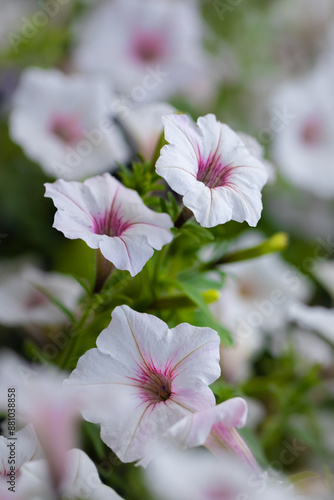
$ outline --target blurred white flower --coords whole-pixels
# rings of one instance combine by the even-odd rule
[[[278,124],[277,114],[273,119],[276,125],[272,148],[272,157],[284,176],[298,187],[306,190],[321,198],[334,198],[334,192],[334,99],[332,90],[334,82],[333,71],[328,64],[320,63],[312,72],[301,78],[283,83],[273,94],[270,105],[275,112],[280,111],[281,120]]]
[[[319,262],[315,271],[315,275],[321,283],[327,290],[334,300],[334,260],[327,260],[329,261]]]
[[[251,472],[244,464],[227,454],[218,459],[203,452],[184,452],[168,451],[161,455],[151,462],[146,471],[147,480],[153,494],[160,500],[283,500],[292,500],[296,498],[291,490],[285,485],[268,477],[266,472],[257,473]]]
[[[42,459],[28,463],[23,466],[19,480],[17,482],[17,494],[19,499],[30,500],[46,499],[51,500],[55,500],[59,498],[64,498],[86,500],[121,500],[114,490],[102,483],[99,477],[97,469],[95,465],[91,460],[86,453],[78,449],[73,449],[66,453],[66,467],[59,483],[54,484],[47,461]]]
[[[135,142],[138,150],[146,160],[152,160],[161,135],[163,131],[163,127],[162,116],[173,113],[175,112],[175,108],[169,104],[161,102],[162,103],[152,103],[137,107],[125,114],[124,121],[124,125],[126,129],[131,135]]]
[[[319,363],[325,366],[329,366],[333,364],[333,348],[328,344],[327,340],[334,345],[334,309],[330,309],[320,306],[316,306],[310,307],[297,302],[291,305],[289,309],[289,319],[297,324],[298,328],[292,332],[292,339],[303,358],[313,363]]]
[[[173,225],[170,215],[155,212],[146,207],[144,203],[136,191],[126,188],[108,173],[88,179],[83,183],[65,181],[60,179],[52,184],[46,184],[46,196],[51,198],[58,209],[55,216],[54,227],[63,233],[67,238],[84,240],[89,247],[100,250],[105,259],[113,263],[117,269],[128,270],[132,276],[136,275],[153,255],[154,249],[159,250],[173,239],[170,229]]]
[[[260,468],[247,445],[235,429],[244,427],[246,423],[248,410],[246,401],[241,398],[233,398],[215,406],[186,416],[171,427],[166,433],[175,445],[183,449],[191,448],[203,445],[211,451],[218,457],[225,456],[226,451],[233,453],[252,470],[258,472]]]
[[[78,444],[78,423],[82,411],[93,411],[98,407],[100,416],[110,415],[118,401],[119,393],[110,387],[108,394],[98,387],[72,386],[63,383],[68,374],[51,365],[30,364],[13,352],[5,350],[0,352],[0,412],[8,412],[8,388],[15,388],[15,424],[17,428],[29,424],[33,424],[36,434],[45,456],[49,464],[53,482],[58,483],[64,475],[67,468],[66,455],[69,449]]]
[[[33,425],[29,424],[19,431],[8,437],[0,436],[0,484],[5,482],[8,478],[7,475],[9,475],[13,469],[11,469],[11,465],[14,466],[16,479],[21,473],[21,469],[24,464],[42,457],[42,450],[38,441]],[[12,450],[12,456],[9,454]]]
[[[78,28],[79,43],[74,55],[74,66],[81,71],[108,73],[118,92],[128,93],[130,99],[136,102],[151,101],[190,88],[198,87],[202,89],[203,81],[209,80],[206,76],[206,56],[202,46],[204,29],[197,1],[181,0],[145,0],[129,0],[125,3],[121,0],[106,0],[99,5]]]
[[[329,309],[319,306],[310,307],[300,303],[293,303],[289,310],[289,319],[296,322],[299,326],[308,330],[320,333],[324,337],[331,342],[334,342],[334,331],[333,327],[334,323],[334,309]]]
[[[24,37],[24,33],[29,32],[28,20],[26,16],[31,14],[34,10],[34,4],[33,0],[17,0],[14,2],[8,2],[1,0],[1,7],[0,30],[0,48],[1,52],[5,50],[11,49],[17,52],[22,43],[27,40]]]
[[[115,405],[114,411],[107,418],[101,415],[98,408],[83,412],[85,420],[101,424],[101,438],[116,454],[124,463],[146,458],[156,445],[159,449],[161,437],[168,428],[189,413],[214,406],[215,402],[214,396],[208,385],[219,377],[219,338],[217,333],[209,328],[198,328],[184,323],[170,330],[164,322],[154,316],[135,312],[125,305],[114,309],[109,327],[102,332],[97,340],[97,349],[91,349],[79,359],[77,367],[71,374],[69,381],[75,387],[88,385],[92,387],[102,386],[107,396],[113,386],[121,386],[123,399]]]
[[[249,150],[235,132],[226,125],[218,122],[212,113],[198,119],[197,124],[193,123],[186,115],[173,115],[165,116],[163,120],[165,127],[165,138],[170,144],[163,147],[156,165],[156,170],[176,192],[183,195],[183,204],[193,212],[197,221],[204,227],[211,227],[233,220],[240,222],[247,221],[249,225],[255,226],[260,218],[262,209],[261,190],[267,180],[267,174],[264,166],[259,160],[250,154]]]
[[[77,305],[79,299],[82,294],[82,289],[78,282],[72,277],[53,272],[45,272],[30,264],[24,264],[17,270],[11,273],[6,271],[6,266],[3,262],[4,275],[0,281],[0,324],[8,326],[31,325],[51,325],[64,322],[68,317],[38,288],[44,289],[49,294],[64,305],[69,311],[74,311]]]
[[[237,381],[245,379],[249,374],[251,357],[262,347],[264,333],[270,334],[274,350],[282,348],[282,334],[288,321],[287,310],[292,301],[305,300],[310,297],[311,289],[306,279],[298,270],[286,263],[278,255],[270,254],[248,261],[226,264],[221,268],[227,274],[225,286],[221,291],[218,301],[211,306],[215,318],[229,329],[234,337],[235,343],[232,347],[221,347],[221,360],[222,370],[226,378],[231,381]],[[258,244],[264,238],[258,233],[246,233],[237,241],[237,248],[246,248]]]
[[[275,2],[270,5],[267,17],[271,28],[275,32],[273,52],[281,65],[280,69],[280,75],[284,70],[288,74],[305,69],[321,52],[325,43],[324,36],[328,30],[330,25],[334,18],[334,8],[332,0],[320,0],[315,3],[314,0],[295,0],[292,2],[288,0],[282,0],[279,2]]]
[[[10,137],[21,146],[28,157],[40,164],[44,171],[50,176],[71,179],[80,179],[116,168],[116,162],[123,162],[129,157],[129,151],[121,132],[111,121],[111,95],[104,80],[96,77],[86,77],[79,75],[66,75],[55,69],[44,70],[36,68],[29,68],[23,72],[20,83],[13,97],[13,107],[10,117]]]

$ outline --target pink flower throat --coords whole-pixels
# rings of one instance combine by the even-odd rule
[[[62,141],[66,144],[71,145],[78,143],[83,136],[82,125],[79,117],[73,114],[57,114],[52,117],[50,127],[50,131]]]
[[[138,32],[134,37],[132,43],[132,47],[131,52],[135,59],[147,63],[161,60],[165,57],[167,50],[165,37],[160,34],[162,33],[154,32]]]
[[[121,236],[124,231],[130,226],[130,221],[123,221],[120,211],[116,208],[113,207],[108,210],[106,210],[105,214],[98,213],[94,218],[94,225],[92,228],[95,234],[103,235],[107,235],[113,237]]]
[[[172,395],[172,380],[173,378],[170,369],[166,369],[165,372],[159,371],[153,366],[149,366],[146,364],[140,364],[135,377],[130,377],[140,389],[140,397],[144,402],[157,403],[167,401]]]
[[[197,175],[197,180],[203,182],[207,187],[211,188],[215,188],[221,186],[228,185],[231,174],[233,170],[232,164],[223,165],[220,154],[215,153],[214,154],[210,154],[206,161],[200,156]]]

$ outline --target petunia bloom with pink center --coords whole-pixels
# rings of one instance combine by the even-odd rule
[[[54,203],[58,210],[55,216],[54,227],[63,233],[67,238],[84,240],[88,246],[94,249],[99,249],[106,260],[114,264],[117,269],[128,270],[132,276],[140,272],[144,265],[153,255],[154,249],[159,250],[173,239],[170,229],[173,225],[171,218],[166,214],[157,213],[147,208],[136,191],[126,188],[108,173],[88,179],[83,183],[65,181],[61,179],[52,184],[46,184],[46,196],[52,198]]]
[[[247,221],[249,225],[256,226],[260,218],[262,209],[261,190],[266,182],[268,177],[265,167],[260,160],[252,156],[248,148],[236,133],[225,124],[218,122],[212,113],[198,119],[197,124],[193,123],[186,115],[168,115],[163,118],[165,129],[165,137],[169,144],[163,147],[156,165],[156,170],[176,192],[183,195],[183,204],[192,211],[197,221],[204,227],[211,227],[233,220],[240,222]]]
[[[109,416],[102,416],[98,409],[83,412],[83,416],[88,421],[101,424],[101,438],[117,455],[124,462],[147,459],[154,449],[159,448],[164,432],[184,416],[196,411],[214,406],[215,398],[208,386],[220,376],[219,357],[219,338],[217,333],[209,328],[199,328],[184,323],[170,330],[163,321],[151,315],[135,312],[127,306],[120,306],[113,311],[111,324],[97,338],[97,348],[89,350],[79,360],[77,367],[70,376],[69,383],[81,386],[103,387],[107,396],[116,385],[122,390],[122,398],[117,398],[115,407]]]

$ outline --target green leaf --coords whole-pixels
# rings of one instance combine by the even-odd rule
[[[185,224],[181,227],[180,231],[188,236],[201,243],[205,243],[214,241],[214,237],[210,231],[208,229],[204,228],[194,221],[190,220]]]
[[[60,310],[72,321],[70,322],[74,322],[77,320],[76,319],[73,313],[60,301],[55,297],[47,290],[43,287],[39,285],[32,283],[31,283],[35,288],[41,292]]]

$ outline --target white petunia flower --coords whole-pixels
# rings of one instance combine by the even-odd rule
[[[284,176],[295,185],[321,198],[334,198],[334,170],[333,166],[334,146],[333,138],[334,134],[334,100],[332,91],[334,79],[330,65],[326,63],[321,63],[312,72],[301,78],[283,83],[275,92],[271,99],[271,106],[276,114],[278,110],[282,118],[280,122],[274,117],[277,130],[272,145],[272,157]]]
[[[63,233],[67,238],[84,240],[89,247],[100,250],[105,259],[113,263],[117,269],[128,270],[132,276],[136,275],[153,255],[154,249],[161,250],[162,246],[172,241],[172,234],[170,230],[173,224],[169,215],[155,212],[147,208],[136,191],[126,188],[108,173],[88,179],[83,183],[65,181],[60,179],[52,184],[46,184],[46,196],[52,198],[54,203],[58,210],[55,216],[54,227]]]
[[[39,289],[39,287],[61,302],[69,311],[74,311],[79,299],[82,294],[82,288],[72,277],[52,272],[45,272],[30,264],[26,264],[15,272],[11,273],[5,273],[5,275],[0,281],[0,324],[8,326],[31,325],[51,325],[64,322],[67,318],[65,314]]]
[[[267,174],[264,166],[259,160],[250,154],[249,150],[235,132],[226,125],[218,122],[213,113],[199,118],[196,125],[185,115],[173,115],[165,116],[163,120],[165,127],[165,138],[170,144],[163,147],[156,165],[156,170],[176,192],[183,195],[183,204],[193,212],[197,221],[204,227],[212,227],[233,220],[240,222],[247,221],[249,225],[255,226],[260,219],[262,207],[261,190],[267,180]]]
[[[187,414],[216,405],[215,398],[208,386],[219,377],[219,338],[217,333],[209,328],[198,328],[185,323],[170,330],[164,322],[154,316],[135,312],[125,305],[114,309],[109,327],[102,332],[97,340],[97,348],[89,350],[79,360],[77,367],[68,379],[71,384],[96,387],[102,386],[107,395],[114,386],[118,386],[122,389],[123,399],[115,404],[115,408],[107,418],[102,416],[98,409],[83,412],[84,419],[101,425],[101,438],[115,453],[124,462],[146,459],[155,447],[159,448],[162,436],[167,429]]]
[[[57,70],[44,70],[36,68],[28,68],[23,74],[19,85],[13,97],[13,107],[10,117],[10,137],[21,146],[29,158],[39,163],[49,176],[71,179],[80,179],[116,168],[116,162],[124,162],[128,157],[129,151],[121,132],[110,121],[111,108],[109,90],[103,79],[78,75],[66,75]]]
[[[233,398],[213,407],[188,415],[172,426],[166,433],[175,445],[183,449],[198,447],[203,445],[219,457],[225,456],[226,450],[234,454],[248,466],[252,471],[259,472],[259,467],[247,445],[235,429],[244,427],[246,423],[248,410],[246,401],[241,398]]]
[[[125,3],[121,0],[106,0],[92,12],[85,22],[79,26],[78,34],[79,42],[74,54],[74,66],[81,71],[108,74],[119,92],[127,93],[130,100],[136,102],[150,101],[195,87],[201,88],[208,79],[206,69],[206,55],[202,46],[204,31],[197,1],[171,0],[129,0]]]

